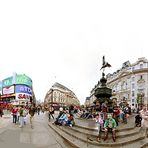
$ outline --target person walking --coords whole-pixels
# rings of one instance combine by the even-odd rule
[[[13,123],[15,123],[16,125],[17,119],[17,114],[18,110],[16,106],[14,106],[12,110],[13,119]]]
[[[40,113],[40,105],[39,107],[38,105],[37,110],[38,116]]]
[[[50,106],[48,112],[49,110],[49,122],[52,116],[53,120],[54,118],[53,113],[54,115],[54,110],[53,106]]]
[[[4,116],[3,115],[3,111],[1,107],[0,108],[0,117]]]
[[[24,125],[24,106],[22,106],[19,111],[20,115],[20,126],[18,127],[22,128]]]
[[[33,122],[32,121],[35,113],[35,109],[32,105],[29,110],[30,118],[31,129],[32,127],[33,129]]]

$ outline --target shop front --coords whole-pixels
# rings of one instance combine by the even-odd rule
[[[12,102],[14,99],[15,101],[15,89],[14,85],[10,86],[9,86],[2,88],[1,102],[1,105],[2,103],[5,107],[6,106]]]
[[[11,106],[11,101],[12,103],[15,99],[15,94],[4,94],[6,95],[2,95],[0,99],[0,106],[3,108],[9,108],[7,107]]]

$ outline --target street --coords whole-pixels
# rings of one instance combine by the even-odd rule
[[[29,121],[29,115],[27,119],[27,123],[23,128],[19,128],[19,125],[15,124],[12,123],[12,117],[6,118],[0,118],[0,147],[3,148],[8,148],[12,147],[19,148],[39,148],[37,147],[44,148],[63,148],[69,147],[65,142],[50,129],[48,125],[48,121],[46,113],[42,113],[39,115],[35,114],[33,121],[33,128],[31,128]]]

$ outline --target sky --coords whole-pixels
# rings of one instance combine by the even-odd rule
[[[121,67],[124,62],[129,60],[132,63],[136,62],[138,58],[143,57],[148,58],[148,11],[147,7],[148,1],[146,0],[141,1],[135,0],[74,0],[76,1],[68,0],[24,0],[26,1],[18,0],[5,0],[0,2],[0,76],[0,80],[10,76],[15,72],[19,74],[26,74],[32,79],[34,91],[37,99],[43,101],[47,92],[55,82],[57,82],[71,89],[76,95],[82,104],[84,103],[85,99],[89,96],[92,89],[98,82],[101,77],[101,73],[100,69],[102,65],[102,57],[105,56],[105,60],[111,64],[112,68],[106,68],[105,73],[112,73]]]

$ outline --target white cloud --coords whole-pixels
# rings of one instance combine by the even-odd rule
[[[24,73],[33,79],[34,88],[37,98],[43,100],[46,92],[55,81],[60,82],[74,91],[82,103],[89,94],[90,91],[98,81],[100,79],[101,73],[100,69],[102,62],[102,56],[105,55],[107,60],[112,66],[111,68],[106,70],[106,73],[115,71],[121,67],[122,63],[128,60],[135,62],[140,57],[144,56],[148,59],[148,28],[147,13],[148,15],[147,1],[127,0],[123,1],[113,0],[114,1],[106,0],[102,1],[96,0],[91,1],[85,0],[78,0],[74,1],[66,0],[61,1],[57,0],[53,1],[40,1],[36,0],[28,1],[30,0],[22,1],[19,0],[15,1],[0,1],[0,45],[1,57],[0,68],[1,70],[0,75],[1,79],[11,75],[15,71],[18,73]]]

